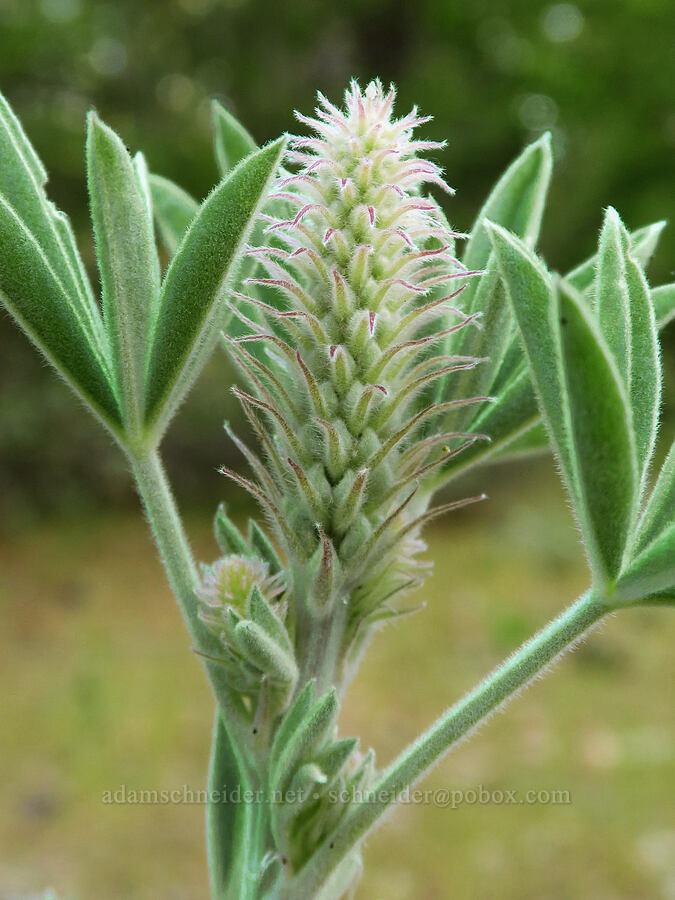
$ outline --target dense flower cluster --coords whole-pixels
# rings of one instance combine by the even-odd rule
[[[436,202],[422,191],[431,184],[450,192],[437,165],[417,155],[440,144],[414,139],[413,129],[428,120],[414,111],[399,120],[392,116],[394,92],[373,81],[364,91],[352,82],[343,112],[321,96],[315,119],[299,116],[316,134],[292,139],[289,161],[298,171],[280,177],[275,197],[294,210],[289,218],[268,220],[269,246],[249,249],[262,271],[249,280],[250,294],[237,296],[236,309],[248,332],[230,341],[233,355],[248,381],[248,390],[234,389],[263,447],[264,461],[237,440],[258,480],[254,482],[223,470],[254,494],[266,509],[288,560],[288,584],[295,606],[317,618],[346,607],[342,651],[365,624],[395,612],[387,603],[398,592],[417,583],[424,568],[414,558],[423,545],[417,536],[425,520],[458,504],[427,510],[426,477],[477,437],[444,430],[444,418],[453,409],[485,398],[445,398],[451,374],[478,364],[474,358],[443,355],[446,336],[472,322],[453,304],[470,275],[453,255],[456,237]]]

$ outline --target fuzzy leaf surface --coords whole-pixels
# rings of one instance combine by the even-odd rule
[[[72,305],[63,285],[36,239],[6,200],[0,196],[0,300],[26,334],[83,399],[87,401],[101,417],[115,429],[119,427],[120,422],[118,406],[113,390],[95,349]]]
[[[486,220],[499,224],[521,237],[528,246],[533,247],[538,237],[552,170],[551,138],[548,133],[528,146],[508,168],[496,184],[478,215],[463,256],[463,262],[471,270],[486,267],[492,248],[485,224]]]
[[[618,588],[621,594],[630,600],[638,601],[647,599],[652,595],[675,590],[675,522],[671,514],[670,521],[663,531],[633,559],[619,580]]]
[[[148,199],[133,162],[124,144],[115,132],[91,113],[88,120],[87,145],[87,172],[91,211],[101,280],[104,323],[110,344],[114,375],[123,409],[125,424],[130,433],[138,433],[142,426],[145,365],[148,342],[159,300],[159,266]]]
[[[233,855],[237,839],[237,820],[242,814],[246,815],[245,804],[231,802],[227,799],[240,784],[239,771],[229,738],[222,719],[222,715],[218,709],[215,717],[208,777],[209,801],[207,805],[206,816],[207,848],[212,897],[217,898],[226,897],[226,889],[233,865]]]
[[[671,283],[651,289],[651,299],[654,311],[655,319],[659,330],[665,327],[675,316],[675,283]]]
[[[542,264],[519,239],[494,225],[492,235],[506,289],[513,306],[538,398],[580,525],[594,576],[602,580],[611,579],[618,573],[633,512],[636,489],[636,455],[631,433],[631,417],[625,390],[615,366],[589,314],[578,297],[564,291],[558,296],[554,283]]]
[[[214,99],[211,104],[211,116],[215,154],[219,172],[223,178],[242,160],[257,149],[257,144],[245,127],[224,107]]]
[[[171,180],[152,173],[149,177],[149,183],[152,199],[154,214],[160,236],[171,257],[176,250],[199,209],[199,205],[194,198]]]
[[[630,243],[632,256],[645,269],[657,247],[660,236],[666,224],[664,220],[643,227],[630,233]],[[592,286],[595,276],[599,257],[595,254],[565,275],[565,281],[578,291],[583,293]]]
[[[570,410],[572,451],[574,455],[581,493],[578,501],[585,521],[584,535],[593,569],[600,568],[609,580],[618,573],[631,524],[639,479],[630,405],[615,365],[581,300],[562,290],[560,298],[560,314],[566,390]]]
[[[63,286],[66,296],[75,316],[105,368],[105,352],[103,348],[103,330],[100,315],[85,271],[77,249],[68,217],[54,206],[48,199],[45,192],[47,173],[5,98],[0,93],[0,194],[13,209],[41,249],[52,270]]]
[[[672,522],[675,511],[675,442],[673,442],[639,522],[633,546],[633,555],[640,553],[646,546],[657,538],[668,526]]]
[[[245,159],[204,201],[171,261],[162,286],[160,311],[149,358],[145,420],[162,431],[196,379],[214,347],[226,313],[225,293],[240,252],[252,228],[276,171],[285,146],[285,139],[280,139]]]

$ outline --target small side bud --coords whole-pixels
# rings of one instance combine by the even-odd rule
[[[264,597],[256,584],[251,592],[248,602],[248,614],[251,620],[265,631],[278,645],[292,656],[295,652],[289,635],[285,625],[281,618]]]
[[[235,646],[248,662],[258,669],[274,683],[287,689],[289,694],[292,690],[298,677],[297,666],[292,656],[278,645],[260,626],[251,621],[245,620],[236,625],[233,635]]]

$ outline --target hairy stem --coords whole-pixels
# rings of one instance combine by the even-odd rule
[[[224,669],[216,660],[223,652],[216,636],[204,624],[198,616],[199,604],[194,590],[199,583],[198,572],[170,486],[158,451],[154,449],[142,456],[128,455],[132,470],[162,562],[196,651],[203,656],[206,670],[215,695],[227,722],[227,726],[234,740],[238,732],[241,738],[244,726],[240,701],[233,695],[224,678]]]
[[[404,791],[415,783],[459,741],[466,736],[543,671],[561,654],[572,647],[609,610],[603,601],[588,592],[525,644],[475,688],[437,720],[435,724],[404,751],[382,774],[365,799],[359,801],[334,832],[326,839],[306,865],[286,887],[285,898],[314,896],[340,862],[365,836]]]
[[[190,634],[196,642],[203,636],[203,628],[197,614],[198,606],[194,591],[199,582],[197,569],[169,483],[158,450],[152,450],[147,455],[130,457],[132,471],[167,575],[182,612]]]
[[[214,729],[210,781],[214,772],[224,781],[217,788],[233,789],[237,783],[246,787],[251,777],[256,778],[255,765],[246,749],[248,726],[242,719],[240,702],[228,686],[223,676],[224,668],[215,661],[222,651],[215,636],[202,622],[198,614],[198,602],[194,591],[199,582],[199,575],[169,483],[157,449],[143,456],[129,456],[132,470],[162,562],[196,650],[203,655],[206,670],[220,710],[216,715],[223,727]],[[236,865],[233,872],[233,834],[221,825],[223,806],[217,803],[207,807],[207,840],[211,878],[212,896],[220,900],[231,890],[234,896],[246,896],[240,892],[240,885],[252,880],[247,866]],[[255,841],[259,858],[263,853]]]

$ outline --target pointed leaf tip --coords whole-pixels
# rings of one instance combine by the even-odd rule
[[[221,177],[225,177],[237,164],[251,153],[258,149],[258,145],[244,126],[218,101],[214,99],[211,103],[211,119],[216,159]]]
[[[227,287],[275,176],[286,146],[286,139],[282,137],[247,157],[213,190],[202,204],[183,238],[168,268],[162,287],[159,313],[147,369],[146,422],[154,428],[157,436],[161,434],[198,376],[212,351],[229,313],[225,299]]]
[[[101,276],[103,316],[112,356],[113,375],[121,401],[125,426],[130,435],[138,435],[142,427],[145,362],[149,338],[159,303],[160,274],[146,178],[142,167],[135,165],[122,139],[92,111],[88,113],[86,151],[88,187],[98,266]]]
[[[561,284],[560,292],[541,262],[523,242],[493,223],[488,231],[495,250],[507,293],[514,311],[541,410],[550,433],[581,529],[594,575],[601,581],[611,580],[618,572],[635,506],[636,494],[636,450],[632,435],[631,414],[626,391],[610,353],[580,295]]]

